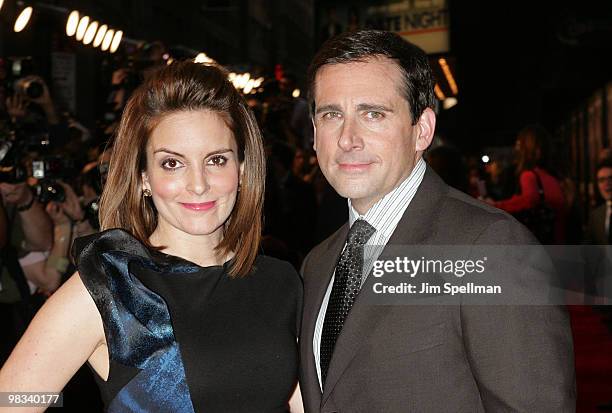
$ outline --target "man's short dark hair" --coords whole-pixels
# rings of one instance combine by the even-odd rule
[[[314,91],[316,74],[325,65],[339,64],[355,62],[364,62],[371,58],[386,57],[396,62],[401,70],[403,77],[402,93],[409,104],[413,123],[416,123],[425,109],[434,107],[435,103],[433,75],[426,55],[423,50],[392,32],[376,30],[362,30],[360,31],[343,33],[326,41],[315,56],[308,70],[309,99],[312,111],[314,114]]]
[[[597,174],[601,169],[608,168],[612,168],[612,157],[607,157],[605,158],[604,158],[597,163],[595,171],[596,171]]]

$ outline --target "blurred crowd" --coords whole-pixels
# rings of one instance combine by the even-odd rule
[[[586,202],[579,196],[577,184],[569,174],[568,166],[562,162],[563,154],[554,152],[551,135],[541,124],[526,125],[518,134],[510,156],[500,156],[491,158],[463,157],[459,151],[451,146],[441,145],[429,150],[426,154],[427,161],[448,184],[509,213],[529,228],[542,244],[553,245],[610,244],[609,207],[612,197],[612,182],[605,177],[612,174],[609,167],[612,163],[610,150],[604,150],[599,154],[594,167],[595,189]]]

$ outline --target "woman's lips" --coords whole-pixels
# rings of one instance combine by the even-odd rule
[[[215,205],[215,201],[209,201],[211,202],[197,203],[180,203],[182,206],[188,209],[196,211],[205,211],[210,209],[214,207]]]

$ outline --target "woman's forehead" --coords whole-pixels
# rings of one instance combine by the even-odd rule
[[[170,148],[174,151],[183,151],[185,155],[194,154],[216,150],[222,147],[236,148],[236,142],[232,131],[227,123],[226,117],[216,112],[205,110],[191,111],[176,112],[165,116],[156,124],[149,137],[146,149],[155,151],[161,148]]]

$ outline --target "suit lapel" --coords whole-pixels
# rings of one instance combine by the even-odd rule
[[[333,356],[328,370],[328,374],[323,391],[322,401],[323,405],[331,394],[338,381],[361,346],[372,333],[381,319],[394,307],[390,306],[376,306],[365,303],[361,295],[358,295],[345,323],[336,343]],[[431,232],[431,222],[434,222],[441,201],[448,188],[428,165],[425,174],[417,192],[402,217],[380,256],[389,254],[389,246],[425,244]],[[367,280],[372,280],[371,270]],[[363,288],[367,288],[367,282]],[[312,342],[312,335],[309,340]]]
[[[303,377],[311,379],[306,383],[302,383],[305,402],[307,398],[318,410],[321,393],[315,363],[313,349],[313,340],[316,323],[321,305],[343,247],[348,231],[348,225],[346,224],[325,242],[321,249],[321,253],[312,256],[311,260],[308,264],[309,272],[304,274],[304,280],[305,288],[301,340],[300,340]]]

